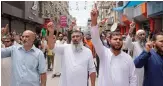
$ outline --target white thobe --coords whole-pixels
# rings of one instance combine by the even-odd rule
[[[98,26],[93,26],[95,27],[91,27],[91,35],[93,44],[95,48],[96,52],[98,55],[100,59],[100,66],[99,73],[98,86],[136,86],[137,84],[135,70],[135,66],[131,57],[131,56],[122,51],[121,52],[120,54],[116,56],[112,53],[110,49],[103,46],[102,42],[101,42],[99,33]]]
[[[133,51],[133,59],[134,59],[140,55],[144,48],[142,47],[141,46],[138,42],[132,42],[132,38],[128,35],[126,39],[126,42],[125,47],[128,48],[129,52],[130,50]],[[136,68],[137,80],[138,85],[136,86],[143,86],[144,72],[144,67],[142,68]]]
[[[40,44],[44,44],[43,50],[42,48],[42,50],[44,54],[46,49],[47,43],[47,41],[45,40],[40,42],[42,43]]]
[[[10,86],[11,80],[11,57],[7,57],[9,58],[2,58],[1,61],[1,86]]]
[[[82,49],[84,49],[80,52],[75,52],[72,50],[72,46],[71,44],[68,44],[64,45],[55,45],[54,52],[64,55],[61,58],[61,75],[60,86],[87,86],[88,76],[88,71],[90,75],[93,72],[95,72],[95,66],[93,60],[93,58],[91,50],[83,46]]]
[[[55,54],[54,58],[54,62],[53,66],[54,64],[53,69],[53,74],[55,74],[60,73],[61,69],[61,62],[62,54],[60,54],[56,52],[54,52]],[[63,41],[57,40],[55,45],[60,45],[67,44],[67,43]]]

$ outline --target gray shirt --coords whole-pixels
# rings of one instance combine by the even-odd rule
[[[1,58],[10,57],[11,57],[12,63],[11,62],[12,67],[11,72],[12,70],[11,75],[11,86],[40,86],[40,74],[45,73],[46,73],[46,63],[43,52],[34,46],[28,51],[25,50],[22,45],[18,45],[14,46],[13,44],[13,46],[6,48],[1,48]],[[3,77],[2,78],[3,80]]]

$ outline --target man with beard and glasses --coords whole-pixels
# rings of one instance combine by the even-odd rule
[[[9,86],[46,86],[46,64],[43,52],[37,48],[33,45],[35,38],[35,34],[31,31],[29,30],[25,30],[27,31],[24,31],[22,37],[23,45],[15,45],[5,48],[1,48],[1,58],[11,57],[12,66],[11,73],[11,85]],[[2,33],[3,36],[6,33]],[[2,28],[5,29],[7,28]]]
[[[82,35],[80,31],[73,31],[71,35],[71,44],[61,45],[55,45],[55,40],[53,39],[54,25],[51,21],[49,24],[48,22],[48,29],[50,33],[49,32],[48,40],[48,44],[50,49],[53,49],[54,47],[54,52],[63,55],[63,57],[61,57],[61,75],[60,86],[87,86],[88,71],[90,76],[91,82],[91,86],[95,86],[96,73],[95,72],[95,66],[93,62],[93,58],[91,50],[83,46],[82,39]]]
[[[127,47],[128,51],[132,51],[133,59],[135,59],[139,54],[140,56],[140,54],[143,50],[145,47],[146,39],[146,35],[145,31],[141,29],[136,32],[135,41],[136,42],[132,42],[132,39],[133,33],[135,29],[135,24],[133,21],[130,25],[130,28],[128,36],[127,34],[125,45],[124,45],[126,49]],[[138,85],[136,86],[142,86],[143,84],[144,72],[144,68],[136,68],[137,80]]]
[[[154,42],[150,42],[150,41],[146,43],[145,51],[144,49],[143,51],[134,61],[136,68],[140,68],[144,67],[144,79],[143,86],[163,86],[163,33],[159,33],[155,35],[154,34],[153,41]],[[154,49],[153,47],[154,45]]]
[[[96,52],[100,59],[100,68],[99,73],[98,86],[136,86],[137,84],[137,80],[135,72],[135,66],[133,61],[130,55],[127,54],[121,50],[123,44],[122,37],[119,32],[114,32],[110,33],[110,39],[108,40],[110,44],[110,48],[108,48],[103,45],[101,39],[100,41],[100,36],[98,26],[97,24],[98,12],[96,5],[95,4],[95,8],[91,11],[91,31],[92,41],[95,48]]]

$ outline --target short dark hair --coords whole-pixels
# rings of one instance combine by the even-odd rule
[[[154,35],[153,34],[152,40],[155,41],[157,40],[157,36],[160,35],[162,35],[163,37],[163,32],[160,32],[158,33]]]
[[[110,39],[114,36],[121,36],[120,32],[114,31],[115,32],[110,32]]]

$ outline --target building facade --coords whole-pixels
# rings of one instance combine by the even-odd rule
[[[118,12],[119,16],[118,20],[121,20],[120,24],[119,25],[119,26],[121,30],[120,30],[122,34],[127,34],[129,30],[129,26],[131,22],[131,21],[135,21],[136,23],[136,27],[135,34],[136,32],[136,31],[140,29],[144,29],[148,35],[150,33],[148,32],[157,33],[161,31],[163,31],[163,5],[163,1],[148,1],[146,2],[145,2],[141,4],[134,7],[125,8],[123,11],[124,12]],[[129,1],[118,1],[116,6],[119,7],[120,7],[126,4]],[[119,5],[120,4],[122,5]]]
[[[57,24],[57,28],[60,28],[59,31],[61,31],[67,29],[70,24],[72,20],[72,17],[69,13],[69,5],[68,1],[42,1],[41,4],[42,5],[41,14],[42,18],[46,19],[47,20],[51,20],[53,21],[56,26]],[[60,26],[60,17],[62,16],[66,16],[67,18],[67,26],[64,28],[62,28]],[[45,25],[50,21],[45,21],[44,23],[45,29],[46,27]]]
[[[116,5],[115,1],[99,1],[98,0],[97,5],[99,11],[99,15],[98,22],[100,22],[99,25],[100,26],[102,30],[110,30],[111,26],[116,22],[118,22],[117,17],[117,12],[112,10],[112,8],[116,7]]]
[[[35,31],[35,28],[41,25],[42,23],[43,25],[43,20],[39,15],[39,6],[36,7],[35,3],[36,4],[38,5],[40,3],[37,3],[29,1],[2,1],[2,9],[1,14],[2,12],[1,23],[2,27],[3,27],[7,24],[9,24],[9,31],[13,31],[14,30],[19,33],[21,33],[25,30],[29,29]]]
[[[68,1],[2,1],[2,15],[1,20],[2,20],[1,24],[2,26],[0,27],[4,27],[7,24],[9,24],[9,29],[10,31],[14,31],[14,30],[19,33],[21,33],[25,30],[29,29],[33,31],[36,31],[40,32],[42,27],[46,28],[46,24],[51,20],[52,20],[58,28],[60,25],[60,16],[64,15],[65,16],[67,17],[67,28],[70,23],[72,19],[72,17],[73,16],[69,15],[69,8]],[[35,28],[38,27],[39,27],[38,30]]]

